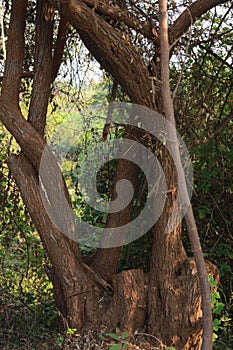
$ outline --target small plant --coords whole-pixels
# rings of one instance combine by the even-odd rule
[[[221,302],[220,301],[220,295],[218,291],[216,291],[217,283],[212,276],[209,275],[208,277],[211,288],[214,290],[211,294],[212,312],[215,317],[214,316],[213,325],[213,341],[215,341],[218,337],[218,335],[214,332],[217,332],[222,321],[220,317],[221,316],[216,317],[215,315],[219,315],[221,314],[225,306],[226,305]]]
[[[56,339],[55,344],[54,342],[54,347],[56,347],[61,348],[65,339],[63,336],[58,336]]]
[[[109,337],[117,341],[118,342],[114,344],[108,349],[111,350],[117,350],[126,349],[128,344],[127,337],[128,339],[129,335],[128,332],[122,332],[118,329],[120,328],[116,328],[116,332],[114,333],[105,333],[104,335],[100,335],[100,338],[103,339],[106,337]]]
[[[77,329],[75,328],[68,328],[66,331],[66,335],[74,335],[77,331]]]

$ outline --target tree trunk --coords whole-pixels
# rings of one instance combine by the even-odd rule
[[[44,132],[50,85],[53,76],[52,41],[52,27],[45,17],[41,7],[49,5],[49,1],[38,2],[38,24],[37,39],[35,77],[28,121],[21,114],[18,103],[23,61],[24,32],[27,1],[14,0],[8,47],[10,51],[7,60],[0,107],[0,118],[15,138],[24,153],[19,156],[12,156],[7,160],[10,170],[21,192],[22,196],[51,261],[50,277],[53,283],[56,302],[69,327],[80,329],[90,327],[98,327],[103,323],[112,328],[119,327],[130,332],[147,326],[148,331],[168,346],[174,345],[177,350],[201,349],[202,316],[199,283],[195,262],[188,258],[182,244],[181,233],[182,228],[181,223],[166,234],[164,233],[171,212],[176,202],[177,187],[173,164],[165,149],[162,149],[161,161],[168,185],[167,199],[164,210],[153,230],[153,242],[150,271],[147,277],[142,270],[125,271],[116,274],[121,251],[121,247],[109,249],[98,249],[90,262],[90,266],[83,263],[78,244],[69,239],[60,232],[50,219],[44,207],[39,190],[39,170],[41,157],[45,146]],[[77,29],[85,45],[105,69],[113,76],[133,102],[152,108],[159,104],[158,97],[152,96],[150,74],[140,55],[128,41],[100,16],[82,1],[61,0],[59,10]],[[138,171],[132,162],[119,161],[116,180],[127,177],[136,188]],[[114,228],[129,222],[132,202],[125,210],[108,218],[107,225]],[[190,13],[186,10],[184,16],[178,18],[171,31],[171,40],[177,39],[177,32],[182,34],[185,29],[184,19],[191,21]],[[216,278],[217,272],[214,266],[208,262],[208,271]],[[135,130],[131,130],[130,138],[140,139]],[[51,184],[54,188],[63,190],[63,183],[61,187],[52,180]],[[63,20],[63,34],[66,26],[66,20]],[[189,11],[198,12],[196,6]],[[43,107],[40,111],[40,106],[43,101]],[[225,1],[211,1],[214,3]]]

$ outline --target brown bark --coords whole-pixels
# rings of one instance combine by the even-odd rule
[[[33,125],[34,129],[38,131],[39,134],[43,136],[46,122],[46,118],[48,103],[50,92],[50,88],[52,77],[52,53],[53,31],[53,18],[46,19],[46,12],[48,4],[48,0],[43,0],[37,3],[36,30],[35,47],[34,70],[32,93],[31,96],[29,111],[28,121]]]
[[[142,270],[132,270],[128,271],[123,271],[113,277],[112,285],[113,285],[114,294],[104,294],[99,303],[99,309],[98,313],[100,318],[99,322],[106,325],[110,328],[114,328],[118,327],[122,330],[132,333],[136,330],[142,329],[145,323],[146,313],[146,298],[147,292],[144,273]]]
[[[8,164],[17,184],[20,189],[23,199],[28,209],[34,223],[40,235],[44,246],[53,265],[51,270],[52,276],[52,281],[58,281],[54,284],[57,303],[63,313],[65,307],[65,312],[64,316],[67,320],[70,327],[75,327],[79,329],[83,326],[89,316],[86,312],[86,304],[88,301],[91,305],[93,298],[93,293],[95,293],[94,285],[87,276],[81,263],[81,257],[75,256],[68,241],[50,220],[42,202],[40,194],[38,177],[36,172],[26,157],[22,156],[11,156],[8,160]]]
[[[12,4],[11,18],[10,23],[9,29],[7,51],[7,55],[2,86],[2,95],[7,94],[8,98],[14,103],[18,104],[19,100],[19,91],[21,82],[22,66],[24,54],[24,34],[27,4],[27,0],[18,1],[14,0]]]
[[[53,64],[52,75],[52,79],[50,80],[54,81],[57,76],[59,69],[61,65],[65,46],[67,33],[69,25],[69,23],[62,13],[61,14],[61,15],[58,32],[57,39],[55,44],[53,57],[53,61],[52,66]]]
[[[61,7],[64,14],[69,19],[71,24],[76,28],[83,42],[90,52],[105,69],[114,77],[124,90],[130,97],[132,102],[144,105],[149,107],[153,107],[151,100],[151,86],[148,69],[143,62],[142,58],[139,53],[137,53],[130,42],[122,38],[121,34],[118,32],[109,24],[81,1],[77,0],[61,0]]]
[[[93,0],[84,0],[84,3],[96,11],[96,12],[109,17],[110,18],[116,21],[121,22],[127,25],[128,27],[133,29],[142,34],[150,39],[154,41],[158,41],[159,37],[157,31],[155,27],[152,27],[152,25],[150,21],[146,21],[144,22],[140,21],[135,17],[129,14],[127,10],[125,8],[123,9],[115,7],[103,2],[96,2]]]

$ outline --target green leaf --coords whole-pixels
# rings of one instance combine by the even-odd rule
[[[219,302],[218,302],[216,306],[213,310],[213,314],[220,314],[221,313],[225,306],[223,303]]]
[[[129,335],[129,333],[128,332],[124,332],[120,335],[121,339],[124,339],[128,337]]]
[[[208,274],[208,278],[210,286],[214,288],[216,287],[217,283],[214,279],[213,276],[209,275]]]
[[[107,333],[106,336],[108,336],[114,339],[115,340],[120,341],[120,338],[117,334],[113,333]]]
[[[68,328],[66,332],[66,335],[72,335],[76,333],[77,329],[75,328],[71,329],[73,328]]]
[[[215,333],[213,333],[213,342],[215,342],[218,337],[219,336]]]
[[[221,323],[221,321],[217,319],[214,319],[213,324],[213,329],[214,331],[218,331],[220,323]]]
[[[121,345],[119,344],[113,344],[110,348],[109,350],[121,350]]]

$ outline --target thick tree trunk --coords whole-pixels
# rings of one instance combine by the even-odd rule
[[[82,264],[81,254],[75,255],[72,249],[72,244],[56,227],[50,220],[42,202],[40,194],[38,177],[34,169],[29,161],[22,155],[20,156],[12,156],[8,159],[8,163],[10,170],[13,175],[20,190],[24,201],[35,225],[39,233],[44,246],[52,263],[51,279],[54,283],[56,301],[59,308],[67,320],[70,327],[74,327],[81,329],[84,325],[87,319],[92,318],[87,311],[86,304],[91,305],[95,299],[96,293],[98,294],[99,290],[95,283],[88,276]]]

